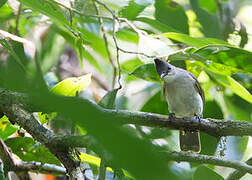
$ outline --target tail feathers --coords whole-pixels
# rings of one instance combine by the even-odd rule
[[[193,152],[198,153],[201,151],[200,138],[200,133],[197,131],[189,132],[191,131],[185,131],[181,130],[180,133],[179,140],[180,138],[180,149],[183,151],[189,151]]]

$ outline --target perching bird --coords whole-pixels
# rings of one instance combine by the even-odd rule
[[[163,92],[167,102],[170,114],[176,117],[181,118],[190,117],[194,117],[201,118],[203,111],[204,98],[204,94],[202,89],[199,83],[193,74],[183,69],[174,66],[165,61],[155,58],[155,63],[156,69],[160,77],[160,78],[164,80]],[[201,149],[200,140],[200,136],[199,131],[193,131],[181,130],[179,138],[180,138],[180,149],[183,151],[190,151],[199,153]]]

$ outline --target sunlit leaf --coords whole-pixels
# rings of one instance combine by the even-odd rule
[[[144,64],[142,63],[144,62],[140,61],[138,58],[136,59],[129,60],[121,64],[121,69],[127,72],[131,72],[139,66]]]
[[[48,163],[60,165],[60,163],[58,159],[52,154],[49,151],[49,150],[39,143],[36,143],[32,138],[28,137],[18,137],[14,138],[10,138],[5,141],[6,145],[11,148],[11,151],[24,161],[35,161],[44,163]]]
[[[167,56],[174,50],[168,46],[166,45],[168,44],[162,41],[147,35],[140,35],[139,39],[138,50],[139,53],[143,53],[150,56],[159,56],[157,57]],[[153,58],[145,57],[147,56],[141,55],[139,54],[138,56],[141,61],[145,63],[149,63],[153,62]]]
[[[101,159],[97,157],[84,153],[81,153],[79,156],[82,161],[85,162],[89,163],[90,164],[94,165],[98,167],[100,167],[100,165]],[[130,177],[128,178],[133,178],[130,174],[123,170],[125,176]],[[115,172],[111,169],[113,168],[108,167],[107,166],[106,171]]]
[[[82,76],[78,77],[74,77],[68,78],[60,82],[54,86],[51,90],[51,92],[57,94],[67,96],[74,96],[86,87],[91,83],[91,74],[89,74]]]
[[[12,125],[9,121],[7,117],[8,116],[2,116],[4,117],[0,118],[0,138],[4,140],[5,140],[10,136],[13,134],[19,129],[18,126]]]
[[[149,5],[151,3],[146,2],[143,4],[139,4],[133,0],[132,0],[130,1],[129,1],[128,5],[120,10],[119,15],[122,17],[124,17],[130,20],[134,20],[139,14],[140,13],[145,9],[145,7]]]

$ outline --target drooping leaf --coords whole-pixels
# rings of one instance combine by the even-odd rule
[[[99,105],[104,108],[111,109],[115,109],[115,101],[117,93],[119,89],[117,88],[118,89],[114,89],[108,92],[107,93],[98,104]]]
[[[188,19],[182,6],[175,2],[170,0],[156,0],[155,3],[155,18],[159,21],[179,31],[180,32],[187,34],[189,33],[189,30]]]
[[[53,164],[60,165],[60,163],[58,159],[52,154],[50,153],[48,149],[47,149],[42,145],[40,143],[36,143],[32,138],[28,137],[16,137],[14,138],[10,138],[5,141],[6,145],[11,148],[11,151],[24,161],[35,161],[45,163],[49,163]]]
[[[51,92],[57,94],[67,96],[74,96],[79,92],[89,85],[91,82],[91,74],[89,74],[82,76],[78,77],[74,77],[68,78],[60,82],[54,86],[51,90]]]
[[[191,3],[192,8],[196,15],[198,20],[202,27],[201,31],[203,32],[206,37],[216,38],[218,39],[222,39],[220,22],[219,22],[218,18],[214,13],[214,15],[201,8],[198,0],[190,0],[190,5]]]
[[[204,179],[211,180],[224,180],[224,178],[211,169],[203,165],[201,166],[199,166],[196,170],[193,176],[193,180],[200,180]]]
[[[133,0],[129,1],[128,5],[120,10],[119,15],[122,17],[124,17],[128,19],[129,20],[134,20],[139,14],[140,13],[147,7],[150,3],[147,2],[143,4],[138,4],[138,3],[134,1],[136,0]]]
[[[252,103],[252,95],[239,83],[232,78],[233,77],[222,75],[223,74],[214,73],[210,71],[206,71],[213,79],[225,87],[228,88],[236,94],[245,100],[251,103]]]
[[[160,78],[157,73],[155,68],[154,64],[150,63],[152,64],[145,64],[138,67],[132,72],[133,75],[139,78],[149,81],[160,82]]]

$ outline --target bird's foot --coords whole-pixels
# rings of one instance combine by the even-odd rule
[[[196,121],[197,119],[200,127],[202,117],[199,115],[195,114]]]
[[[175,113],[170,113],[169,116],[169,120],[172,121],[175,117]]]

